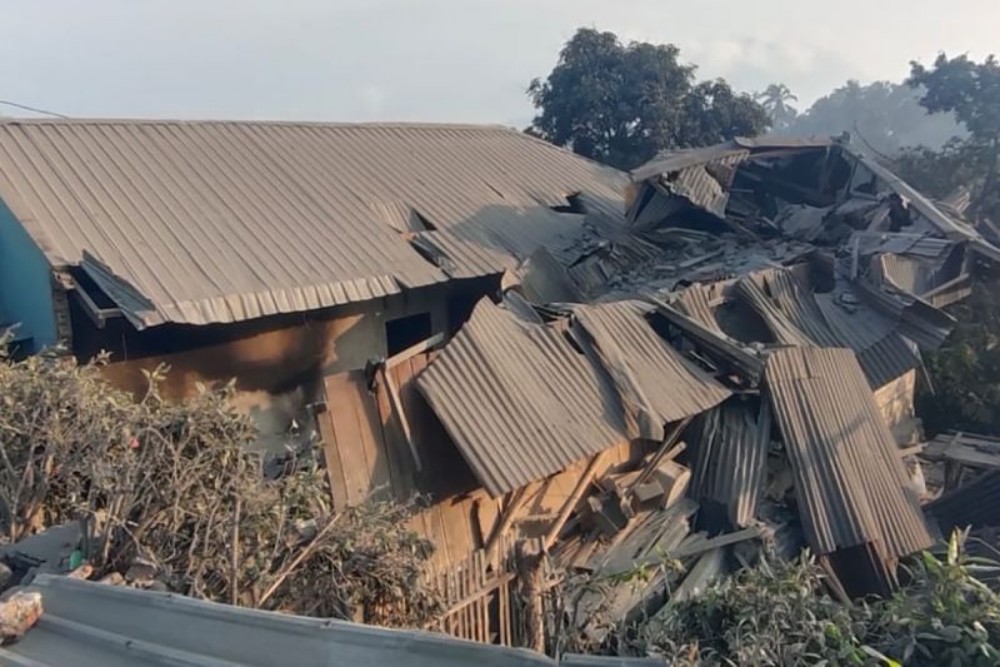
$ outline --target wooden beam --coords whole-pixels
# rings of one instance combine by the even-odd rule
[[[388,393],[393,412],[396,416],[405,439],[414,461],[415,467],[417,471],[422,471],[422,464],[419,455],[412,437],[407,418],[400,398],[399,393],[391,374],[386,371],[386,364],[381,364],[378,371],[380,377],[380,381],[384,383]]]
[[[510,499],[503,511],[484,548],[487,558],[491,558],[493,549],[497,546],[503,536],[509,529],[528,496],[530,484],[516,490],[511,494]]]
[[[693,418],[689,416],[676,423],[673,429],[667,433],[661,445],[641,474],[635,480],[627,491],[625,501],[630,503],[636,489],[647,481],[665,458],[674,458],[684,450],[676,447],[676,451],[670,451],[677,442],[685,428],[689,425]]]
[[[906,458],[906,457],[919,455],[923,453],[925,445],[923,444],[918,444],[913,446],[898,450],[897,455],[901,458]]]
[[[562,506],[556,519],[544,537],[542,544],[543,549],[546,553],[555,542],[570,516],[576,508],[602,463],[606,457],[607,449],[594,456],[578,480],[572,492]]]
[[[763,376],[764,360],[746,350],[740,345],[714,331],[710,330],[701,323],[681,313],[653,293],[642,294],[644,299],[657,307],[657,313],[667,320],[699,345],[718,355],[749,377],[755,384]]]
[[[409,359],[417,355],[433,349],[445,341],[445,335],[443,332],[434,335],[429,338],[414,345],[388,358],[385,363],[386,368],[392,368]]]

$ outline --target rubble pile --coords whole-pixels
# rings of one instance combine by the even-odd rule
[[[955,321],[941,309],[965,297],[979,266],[1000,259],[1000,252],[948,207],[937,206],[842,138],[830,140],[747,141],[665,154],[634,172],[623,219],[581,194],[587,232],[573,246],[539,250],[507,280],[501,305],[484,302],[417,384],[465,457],[495,494],[508,491],[610,445],[609,431],[648,449],[639,464],[584,480],[566,507],[571,519],[555,525],[550,556],[567,573],[562,594],[573,626],[587,646],[600,645],[612,627],[646,618],[767,555],[792,560],[807,546],[829,577],[832,593],[844,601],[873,594],[888,595],[899,585],[897,567],[907,556],[929,548],[942,532],[926,523],[921,502],[927,500],[920,424],[913,411],[913,393],[922,352],[936,349],[948,336]],[[509,466],[519,473],[518,481],[502,487],[488,482]],[[503,371],[531,356],[538,375]],[[496,331],[504,321],[503,344],[491,349],[485,330]],[[531,466],[546,448],[553,457],[549,468]],[[494,425],[475,433],[477,423]]]

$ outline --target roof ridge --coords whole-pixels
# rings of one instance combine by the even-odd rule
[[[523,134],[514,127],[496,123],[468,123],[400,121],[317,121],[262,119],[185,119],[163,118],[115,118],[93,117],[53,118],[1,117],[0,126],[20,125],[210,125],[286,126],[373,129],[412,129],[487,130],[500,130],[518,134]]]

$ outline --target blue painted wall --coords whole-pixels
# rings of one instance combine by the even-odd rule
[[[16,338],[33,337],[33,344],[28,352],[37,352],[43,347],[52,345],[58,340],[52,296],[51,268],[43,254],[6,205],[0,201],[0,324],[20,322]]]

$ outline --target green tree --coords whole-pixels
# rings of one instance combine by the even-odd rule
[[[576,153],[625,169],[632,168],[652,158],[658,150],[711,144],[739,135],[754,136],[768,126],[768,116],[762,107],[748,95],[737,93],[722,79],[695,84],[695,66],[681,63],[677,46],[633,42],[625,46],[614,33],[582,28],[564,45],[556,65],[547,78],[532,80],[527,92],[538,112],[529,131],[558,145],[571,147]]]
[[[754,95],[755,100],[761,104],[771,119],[771,129],[777,133],[785,132],[798,115],[798,110],[789,103],[798,101],[798,99],[785,84],[774,83],[769,85],[764,91],[759,92]]]
[[[966,149],[968,153],[983,169],[981,176],[974,185],[975,191],[969,212],[972,217],[979,217],[995,201],[997,188],[1000,183],[1000,63],[992,54],[979,64],[963,55],[951,59],[941,52],[930,69],[917,62],[911,62],[911,75],[908,80],[909,86],[922,89],[921,104],[930,113],[954,113],[956,118],[964,124],[970,133]]]

